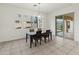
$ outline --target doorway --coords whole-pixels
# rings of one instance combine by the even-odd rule
[[[56,32],[55,30],[56,36],[57,36],[68,39],[74,40],[74,13],[72,12],[73,13],[63,14],[65,15],[60,15],[55,17],[55,26]]]

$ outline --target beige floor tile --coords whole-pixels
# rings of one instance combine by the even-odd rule
[[[55,38],[57,39],[51,40],[48,42],[47,40],[47,44],[46,42],[45,44],[43,39],[41,46],[38,41],[37,47],[36,48],[33,42],[33,47],[31,48],[29,48],[30,44],[29,46],[30,42],[29,44],[29,38],[27,44],[25,40],[26,39],[23,39],[12,41],[1,43],[0,44],[0,55],[71,55],[69,54],[75,55],[73,54],[77,55],[75,54],[79,55],[79,43],[72,40],[64,39],[60,37]]]
[[[0,51],[0,55],[10,55],[10,52],[8,51]]]
[[[68,54],[75,55],[79,55],[79,47],[76,47],[72,49]]]
[[[58,49],[57,48],[54,52],[54,54],[59,55],[65,55],[66,53]]]

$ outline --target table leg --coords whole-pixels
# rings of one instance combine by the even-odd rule
[[[26,36],[26,42],[27,44],[28,35],[27,33]]]
[[[52,32],[50,33],[51,37],[51,41],[52,39]]]
[[[30,48],[32,48],[32,37],[30,35]]]
[[[50,36],[49,34],[48,38],[48,42],[49,42]]]

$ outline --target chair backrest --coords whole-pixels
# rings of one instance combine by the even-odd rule
[[[46,30],[46,35],[49,36],[50,34],[50,30]]]
[[[38,28],[38,31],[42,31],[41,28]]]
[[[41,34],[42,31],[37,31],[36,34]]]
[[[50,30],[46,30],[46,33],[50,33]]]
[[[34,32],[34,29],[30,29],[30,32]]]
[[[41,32],[43,31],[37,31],[36,33],[36,37],[39,38],[41,37]]]

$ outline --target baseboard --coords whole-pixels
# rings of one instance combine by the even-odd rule
[[[16,39],[4,41],[0,42],[1,43],[10,42],[11,41],[15,41],[23,39],[27,39],[25,38],[18,38],[20,39]]]

